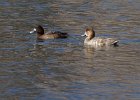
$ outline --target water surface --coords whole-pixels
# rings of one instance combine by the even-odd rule
[[[1,100],[139,100],[140,96],[140,32],[140,1],[138,0],[74,0],[29,0],[31,1],[23,0],[1,0],[0,3],[0,64],[0,96]],[[83,45],[84,38],[80,36],[84,31],[86,26],[93,26],[98,36],[111,37],[119,38],[119,47],[99,48],[92,48]],[[57,30],[67,32],[71,35],[68,39],[63,39],[49,40],[42,42],[36,42],[36,34],[29,34],[29,31],[37,25],[35,24],[41,24],[46,30]]]

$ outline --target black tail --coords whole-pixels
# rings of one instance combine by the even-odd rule
[[[114,41],[112,44],[112,45],[117,46],[118,46],[118,41]]]
[[[57,31],[53,32],[59,34],[60,37],[61,35],[61,38],[67,38],[68,37],[68,33]]]

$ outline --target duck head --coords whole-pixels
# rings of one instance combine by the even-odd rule
[[[32,33],[37,32],[38,35],[43,35],[44,33],[44,28],[40,25],[39,25],[31,31],[29,32]]]
[[[85,36],[90,40],[95,37],[95,32],[92,27],[88,27],[87,29],[86,27],[85,33],[82,35],[80,36]]]

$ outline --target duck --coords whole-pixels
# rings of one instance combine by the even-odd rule
[[[85,40],[84,41],[85,46],[86,45],[95,46],[118,46],[118,40],[114,38],[109,38],[99,37],[95,37],[95,32],[93,28],[94,27],[89,27],[85,29],[85,33],[82,35],[80,36],[86,36]]]
[[[37,35],[37,39],[45,40],[50,39],[64,38],[67,38],[68,37],[68,33],[57,31],[53,31],[55,32],[50,31],[46,33],[44,32],[44,28],[40,25],[39,25],[36,27],[31,31],[29,32],[31,33],[35,33],[36,31]]]

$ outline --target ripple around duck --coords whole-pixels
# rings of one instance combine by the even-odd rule
[[[119,0],[115,1],[107,0],[59,0],[52,0],[30,1],[24,0],[20,1],[16,0],[17,1],[0,1],[0,31],[0,92],[0,98],[5,100],[18,99],[35,99],[64,100],[66,99],[71,100],[104,99],[111,100],[115,98],[120,99],[128,99],[137,100],[140,98],[139,79],[140,75],[139,73],[140,49],[139,10],[139,0]],[[98,48],[86,46],[83,45],[84,39],[81,35],[87,26],[93,26],[97,36],[112,37],[118,38],[119,42],[119,47]],[[45,31],[50,30],[54,31],[55,30],[67,32],[69,33],[70,37],[66,39],[60,39],[41,41],[36,41],[36,34],[29,34],[29,31],[37,24],[41,24],[45,29]]]

